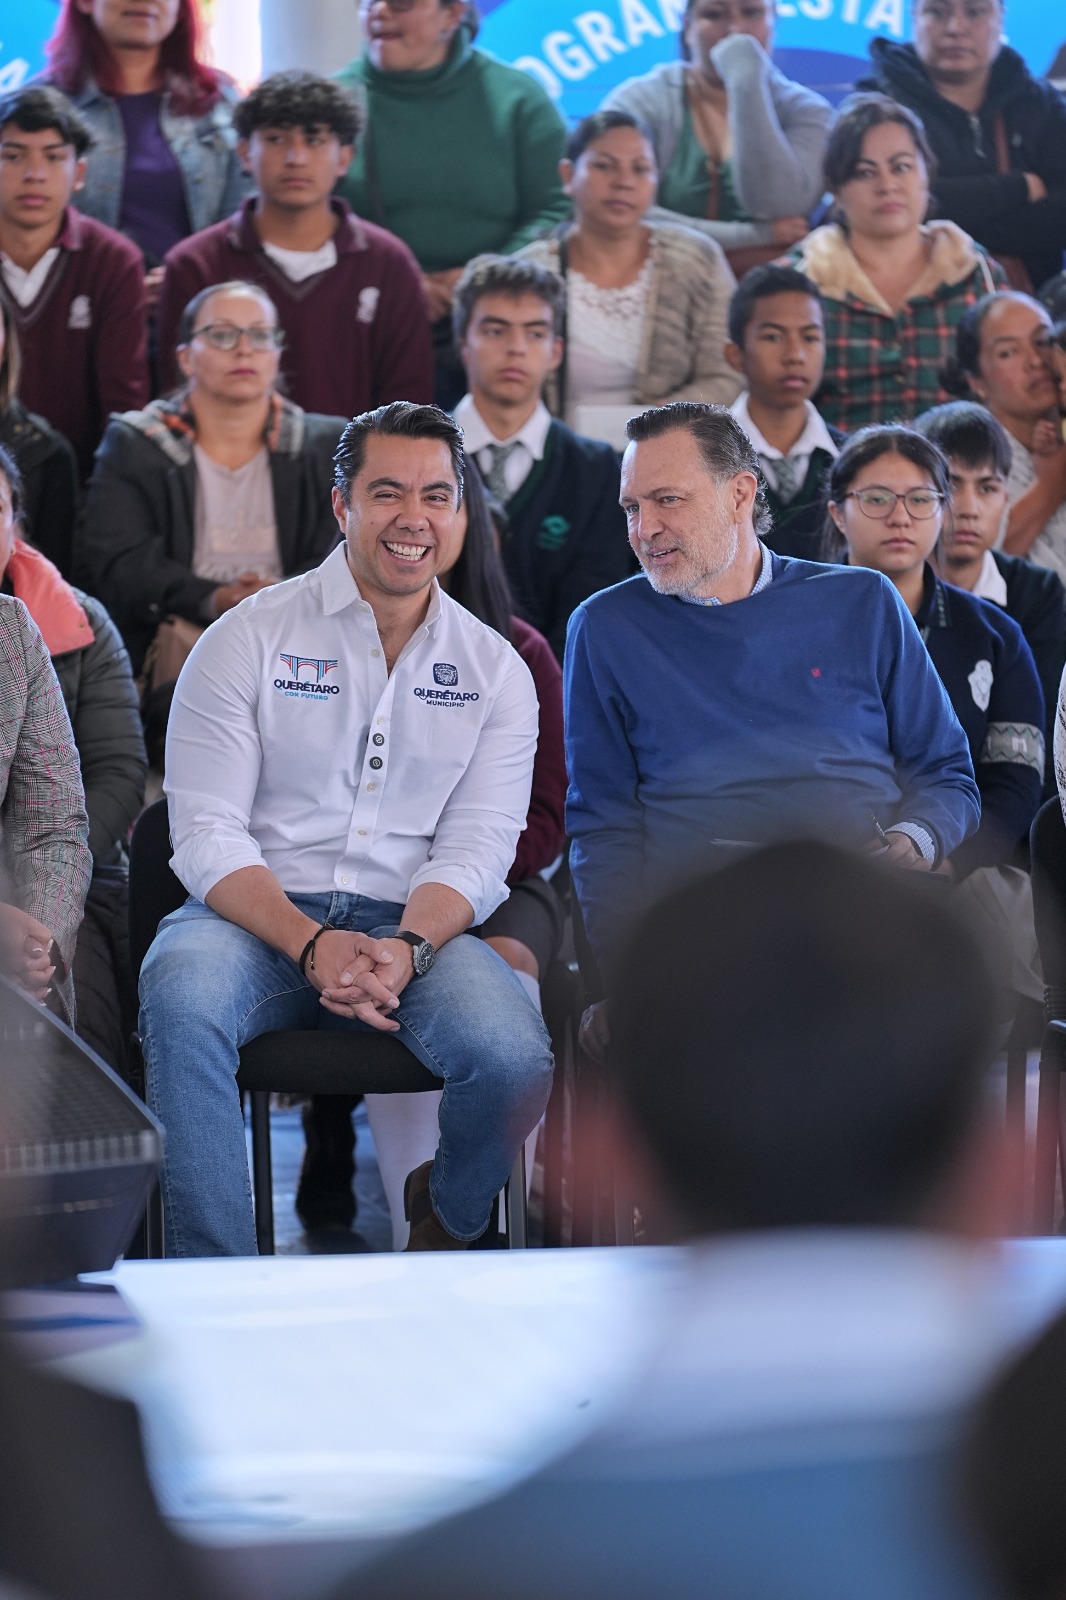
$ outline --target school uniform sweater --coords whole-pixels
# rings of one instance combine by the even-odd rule
[[[590,595],[629,576],[634,569],[624,517],[619,506],[619,459],[609,445],[579,435],[555,418],[550,425],[542,458],[534,462],[529,475],[505,506],[511,530],[502,552],[519,614],[548,639],[558,659],[562,659],[568,621],[575,608]]]
[[[1018,624],[1033,655],[1044,698],[1045,775],[1042,795],[1046,800],[1055,792],[1055,776],[1051,759],[1059,686],[1066,663],[1066,589],[1056,572],[994,549],[992,557],[1006,584],[1006,613]]]
[[[137,247],[114,230],[68,207],[57,240],[59,254],[34,300],[26,308],[19,305],[0,276],[0,293],[17,330],[22,356],[19,396],[27,411],[40,413],[74,448],[81,478],[88,477],[94,452],[110,415],[145,406],[149,392],[146,346],[147,317],[143,259]]]
[[[769,585],[744,600],[708,607],[657,594],[643,575],[588,599],[571,618],[564,669],[568,790],[567,821],[573,875],[592,946],[602,967],[629,912],[679,880],[720,845],[761,843],[805,833],[863,847],[877,840],[876,825],[918,824],[934,839],[938,857],[953,855],[981,818],[966,738],[915,625],[889,580],[867,569],[817,565],[774,555]]]
[[[241,279],[263,288],[275,305],[285,337],[280,369],[289,398],[306,411],[347,418],[398,399],[425,403],[432,399],[432,358],[428,316],[417,266],[408,248],[395,236],[355,216],[341,199],[331,201],[339,222],[333,237],[337,255],[336,265],[296,284],[264,250],[254,222],[254,198],[231,217],[187,238],[167,253],[159,313],[159,346],[164,390],[180,381],[174,357],[181,314],[192,297],[212,284]]]
[[[764,540],[772,550],[781,555],[816,561],[824,559],[824,529],[826,514],[826,489],[833,458],[827,450],[816,447],[811,453],[805,478],[794,497],[786,503],[780,499],[768,477],[766,481],[766,496],[773,520],[772,528]],[[826,423],[830,436],[841,449],[846,442],[847,434]]]

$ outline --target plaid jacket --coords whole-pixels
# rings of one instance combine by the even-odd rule
[[[940,368],[955,352],[955,329],[965,310],[988,292],[1007,285],[1002,269],[967,235],[950,222],[933,221],[924,230],[933,241],[932,259],[902,308],[894,315],[856,260],[841,229],[835,223],[816,229],[785,258],[811,277],[822,292],[826,334],[826,361],[822,384],[813,401],[827,421],[849,432],[870,424],[913,419],[923,411],[953,398],[940,383]]]
[[[91,872],[88,831],[79,761],[59,684],[40,634],[21,601],[0,594],[0,841],[13,902],[51,929],[69,971]]]

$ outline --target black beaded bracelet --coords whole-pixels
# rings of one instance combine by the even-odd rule
[[[300,956],[298,965],[302,976],[307,977],[306,965],[309,955],[310,959],[311,970],[314,971],[314,951],[317,940],[325,931],[336,931],[333,925],[327,921],[313,934],[306,944]]]

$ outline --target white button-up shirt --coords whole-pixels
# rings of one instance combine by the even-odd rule
[[[509,455],[504,467],[508,499],[514,496],[530,474],[536,462],[543,458],[552,418],[542,401],[520,429],[507,440],[498,440],[477,409],[472,396],[468,394],[456,405],[453,416],[463,430],[466,452],[475,458],[483,477],[487,478],[492,469],[494,457],[490,446],[513,442],[521,446]]]
[[[388,674],[373,611],[362,598],[340,545],[316,570],[260,592],[220,618],[200,638],[178,680],[168,729],[165,782],[174,849],[173,870],[192,895],[202,900],[219,880],[244,866],[265,865],[289,894],[340,891],[403,904],[420,883],[446,884],[468,900],[478,924],[508,897],[505,882],[528,811],[539,708],[530,672],[510,645],[433,585],[428,613]]]

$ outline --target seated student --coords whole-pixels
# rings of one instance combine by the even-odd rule
[[[137,672],[161,623],[173,616],[201,627],[276,580],[315,565],[337,540],[329,501],[333,452],[344,426],[343,419],[306,413],[277,393],[280,335],[274,306],[263,290],[244,283],[227,283],[202,291],[186,308],[179,333],[178,358],[186,383],[177,395],[112,419],[100,449],[76,536],[75,567],[80,583],[103,601],[121,631]]]
[[[481,925],[477,934],[503,958],[540,1009],[540,985],[561,945],[565,907],[553,886],[543,875],[560,862],[564,846],[565,760],[563,745],[562,680],[560,668],[545,638],[515,614],[486,492],[467,459],[459,540],[438,572],[438,583],[451,598],[511,642],[530,670],[539,700],[538,737],[528,814],[507,879],[508,897]],[[296,1210],[308,1229],[349,1227],[356,1214],[352,1192],[354,1136],[351,1122],[352,1098],[316,1096],[303,1117],[308,1144],[296,1198]],[[376,1153],[392,1217],[394,1248],[403,1250],[408,1236],[402,1201],[405,1175],[434,1154],[438,1136],[439,1093],[367,1095],[366,1102]]]
[[[715,238],[726,251],[754,256],[762,247],[792,245],[808,231],[807,217],[823,195],[822,159],[833,112],[829,102],[778,71],[772,59],[775,8],[771,0],[686,0],[680,35],[682,61],[660,64],[644,75],[619,84],[605,99],[603,109],[623,110],[640,119],[651,135],[658,169],[657,220],[682,222]]]
[[[826,844],[792,841],[739,857],[711,876],[701,872],[638,921],[621,954],[612,1078],[620,1103],[613,1142],[644,1189],[683,1242],[675,1280],[663,1288],[662,1322],[631,1382],[586,1440],[493,1498],[399,1542],[340,1584],[331,1600],[790,1600],[990,1600],[995,1591],[975,1556],[951,1495],[954,1452],[971,1404],[1003,1348],[989,1304],[992,1239],[1001,1227],[1001,1137],[986,1100],[986,1073],[993,1054],[990,983],[980,944],[960,927],[943,892]],[[656,1004],[664,951],[669,976]]]
[[[523,257],[484,256],[472,262],[455,289],[455,338],[465,363],[469,389],[454,411],[464,433],[466,450],[497,500],[504,506],[510,531],[501,549],[519,615],[545,636],[561,660],[569,615],[587,596],[628,576],[632,569],[618,497],[618,459],[609,445],[576,435],[565,423],[551,417],[541,397],[545,383],[563,358],[564,290],[556,273]]]
[[[142,258],[137,247],[118,233],[72,208],[72,196],[83,180],[90,133],[65,96],[53,88],[30,85],[0,98],[0,292],[19,336],[22,360],[20,395],[28,410],[39,412],[73,445],[82,477],[86,477],[109,414],[144,405],[148,398],[146,304]]]
[[[184,306],[206,286],[237,278],[259,285],[275,303],[285,338],[282,374],[287,395],[305,410],[346,417],[395,399],[428,399],[433,386],[429,325],[417,265],[408,248],[395,236],[355,215],[331,191],[350,163],[359,129],[359,116],[349,95],[337,83],[299,71],[267,77],[237,108],[234,117],[242,161],[254,179],[256,192],[237,213],[176,245],[166,257],[159,318],[163,382],[175,380],[175,334]]]
[[[118,1071],[124,1071],[136,1010],[128,956],[125,839],[143,804],[147,763],[136,690],[128,658],[115,627],[100,603],[68,585],[51,562],[22,537],[22,486],[15,460],[0,445],[0,591],[20,599],[41,632],[62,690],[79,760],[88,816],[93,872],[73,960],[78,1032]]]
[[[958,326],[954,357],[945,367],[944,380],[955,393],[979,399],[1007,431],[1013,456],[1007,491],[1011,507],[1003,540],[1004,550],[1050,568],[1066,581],[1066,446],[1059,421],[1057,385],[1049,351],[1051,320],[1041,304],[1021,293],[1005,292],[987,296],[974,305]]]
[[[870,44],[875,77],[860,86],[876,88],[905,104],[921,117],[938,163],[935,197],[936,213],[956,222],[993,254],[1022,258],[1033,289],[1061,267],[1066,241],[1066,98],[1059,89],[1030,71],[1021,55],[1004,43],[1004,0],[913,0],[914,43],[879,37]]]
[[[793,268],[767,264],[750,269],[733,295],[729,315],[729,342],[724,349],[728,363],[746,379],[747,387],[730,409],[753,444],[765,479],[772,526],[765,543],[780,554],[816,560],[820,555],[823,534],[825,476],[846,435],[825,423],[810,400],[821,381],[825,356],[825,337],[820,293],[812,281]]]
[[[938,869],[966,887],[967,895],[1002,934],[1011,961],[1010,971],[1001,974],[1005,989],[1042,1000],[1028,875],[1013,862],[1026,849],[1030,827],[1040,803],[1045,760],[1043,695],[1033,656],[1018,625],[997,606],[941,582],[930,563],[951,498],[948,463],[935,444],[911,428],[891,425],[864,430],[849,441],[831,468],[828,515],[845,547],[848,563],[882,572],[896,588],[918,627],[967,738],[981,801],[981,826],[942,860]]]
[[[578,431],[625,448],[625,420],[639,407],[681,399],[729,403],[739,387],[723,356],[728,303],[736,282],[719,246],[684,227],[648,220],[656,183],[655,155],[647,131],[628,112],[602,111],[584,119],[572,133],[560,171],[574,210],[573,221],[525,247],[521,254],[560,273],[566,286],[566,345],[564,358],[547,388],[548,405]]]
[[[70,443],[41,416],[28,411],[17,395],[21,363],[19,344],[12,313],[6,302],[0,297],[0,445],[10,451],[17,464],[23,484],[23,525],[30,533],[37,548],[50,559],[65,577],[70,572],[71,548],[78,493],[77,464]]]
[[[960,400],[923,414],[913,426],[938,446],[948,461],[951,485],[951,504],[933,560],[944,580],[1000,607],[1018,624],[1034,656],[1045,703],[1045,753],[1052,747],[1058,687],[1066,660],[1066,590],[1055,572],[995,549],[1007,511],[1011,448],[1006,431],[984,407]],[[1050,761],[1045,761],[1045,798],[1054,790],[1054,778]]]
[[[1006,281],[999,266],[953,222],[926,220],[935,165],[922,125],[912,112],[884,95],[853,95],[841,108],[826,149],[825,178],[835,200],[835,219],[813,231],[787,258],[813,280],[821,291],[826,331],[826,368],[816,403],[827,420],[847,431],[869,424],[907,419],[948,398],[938,371],[952,353],[955,328],[970,305]]]

